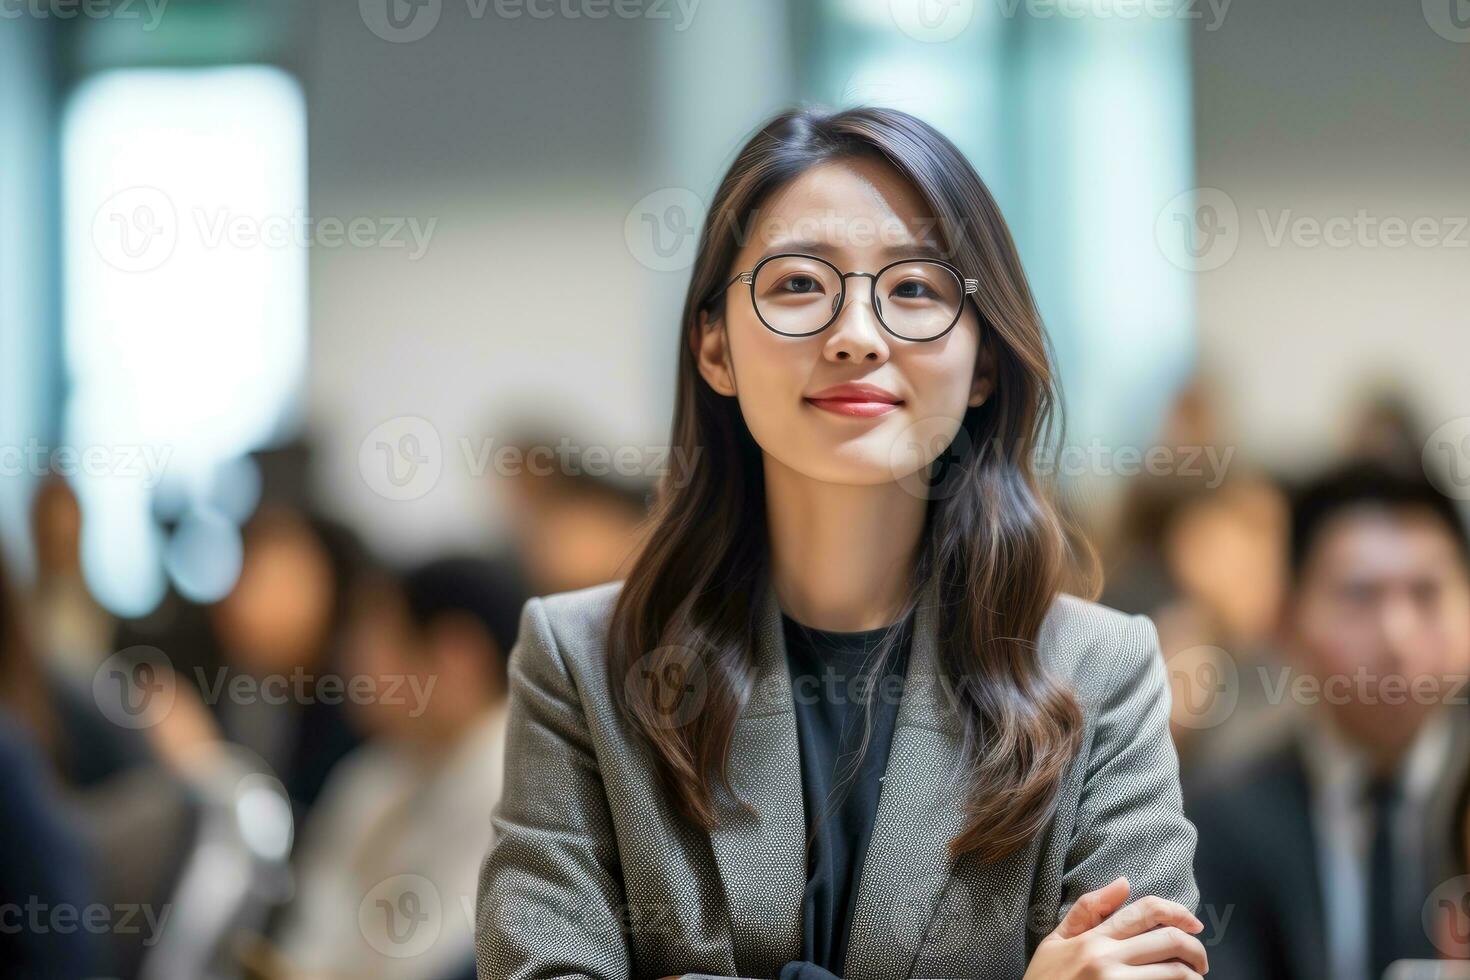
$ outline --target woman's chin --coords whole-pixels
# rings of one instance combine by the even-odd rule
[[[884,436],[871,432],[862,438],[854,438],[801,454],[795,468],[814,479],[826,483],[855,486],[868,486],[896,482],[905,476],[910,468],[905,465],[896,465],[893,456],[894,439],[892,432]]]

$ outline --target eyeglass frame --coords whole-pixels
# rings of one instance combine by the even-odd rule
[[[795,252],[782,252],[763,257],[751,270],[736,274],[705,301],[704,306],[708,307],[737,281],[746,283],[749,287],[752,307],[763,326],[777,335],[794,338],[803,338],[817,335],[831,327],[841,315],[846,303],[847,278],[855,276],[870,278],[870,306],[883,329],[895,338],[911,343],[929,343],[940,339],[951,331],[963,315],[964,300],[978,291],[980,280],[965,277],[958,267],[944,260],[927,257],[911,257],[890,262],[874,273],[858,272],[842,272],[834,263],[809,253]],[[828,266],[837,274],[841,288],[838,301],[829,320],[818,329],[802,333],[791,333],[776,329],[762,316],[755,294],[755,281],[761,268],[772,260],[791,257],[811,259]],[[915,262],[923,262],[940,266],[951,272],[963,287],[962,299],[950,324],[942,331],[929,338],[916,338],[906,337],[894,331],[883,318],[876,296],[877,281],[888,269]]]

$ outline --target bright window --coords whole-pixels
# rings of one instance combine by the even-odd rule
[[[208,602],[232,586],[238,564],[237,514],[221,513],[215,505],[220,475],[231,461],[273,439],[293,423],[307,350],[306,165],[305,107],[294,79],[273,67],[243,66],[205,69],[128,69],[97,74],[80,86],[67,107],[63,127],[65,361],[69,384],[63,443],[77,457],[70,474],[84,511],[83,562],[88,581],[100,601],[122,615],[144,614],[161,599],[168,575],[188,598]],[[163,514],[189,532],[170,544],[158,519]]]

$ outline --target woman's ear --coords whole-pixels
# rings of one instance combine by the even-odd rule
[[[984,404],[994,392],[997,369],[993,350],[987,345],[982,345],[976,359],[975,373],[972,381],[968,405],[974,407]]]
[[[701,310],[699,316],[696,338],[691,339],[700,374],[713,390],[722,395],[735,396],[734,373],[729,359],[728,339],[723,320],[711,321],[706,310]]]

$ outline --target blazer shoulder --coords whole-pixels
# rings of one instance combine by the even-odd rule
[[[607,625],[610,621],[613,609],[623,585],[622,581],[615,581],[578,589],[548,594],[538,598],[545,611],[548,621],[559,630],[575,630]]]
[[[1086,702],[1105,697],[1115,678],[1134,676],[1153,668],[1155,659],[1162,665],[1157,629],[1147,616],[1131,614],[1066,593],[1057,596],[1043,623],[1039,641],[1041,655],[1048,668],[1061,678],[1068,681]]]
[[[603,662],[611,617],[622,586],[621,580],[584,588],[549,594],[528,600],[523,611],[521,633],[523,638],[529,629],[537,633],[536,640],[543,644],[552,643],[563,662],[576,673],[589,664]]]

